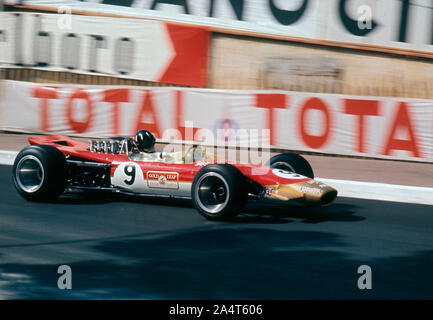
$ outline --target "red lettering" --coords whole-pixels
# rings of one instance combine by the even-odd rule
[[[300,115],[299,121],[300,125],[300,131],[302,139],[307,146],[314,149],[318,149],[324,146],[328,142],[330,134],[331,122],[331,117],[328,109],[325,103],[319,98],[314,97],[307,100],[304,104],[301,110]],[[325,116],[325,130],[324,134],[318,136],[309,134],[306,130],[306,116],[308,110],[318,110],[322,112]]]
[[[409,111],[405,102],[401,102],[398,107],[394,121],[390,132],[388,136],[386,145],[383,152],[384,155],[390,155],[392,150],[403,150],[408,151],[412,153],[414,157],[422,157],[418,146],[417,137],[414,131],[411,118]],[[404,129],[408,132],[409,136],[409,140],[397,139],[395,137],[396,132],[399,127]]]
[[[345,114],[348,114],[358,116],[358,132],[357,151],[363,153],[365,152],[364,134],[366,125],[366,119],[365,121],[366,116],[375,116],[379,115],[378,109],[379,105],[379,101],[375,100],[363,100],[349,99],[345,99]]]
[[[69,98],[66,107],[67,119],[71,129],[78,133],[82,133],[86,132],[89,128],[92,122],[93,118],[93,104],[89,95],[85,90],[81,89],[77,89]],[[84,121],[77,121],[73,119],[73,110],[75,105],[73,100],[84,100],[86,103],[86,117]]]
[[[40,114],[41,116],[40,127],[42,131],[50,131],[49,122],[49,99],[57,99],[58,95],[57,94],[57,88],[55,87],[35,87],[32,93],[33,97],[42,99],[40,103]]]
[[[148,130],[154,134],[156,138],[162,137],[160,130],[160,126],[159,126],[157,114],[156,115],[153,99],[153,95],[151,91],[145,91],[143,99],[136,118],[137,120],[135,128],[134,134],[140,130],[144,129]],[[150,115],[151,119],[151,123],[143,122],[143,115]]]
[[[256,94],[256,107],[260,108],[264,108],[268,109],[267,116],[268,122],[267,127],[270,131],[270,144],[276,146],[276,134],[275,129],[277,125],[274,115],[274,109],[281,108],[286,108],[287,103],[286,99],[288,95],[282,94]]]
[[[118,136],[120,133],[120,122],[119,124],[120,116],[120,103],[125,102],[129,102],[129,89],[125,88],[119,89],[108,89],[103,91],[103,101],[112,103],[113,125],[113,135]]]

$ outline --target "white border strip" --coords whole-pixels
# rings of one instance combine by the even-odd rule
[[[365,199],[374,200],[399,202],[420,204],[433,205],[433,188],[426,187],[410,186],[389,184],[381,183],[340,180],[316,178],[316,180],[323,182],[337,189],[338,191],[338,196],[344,197]]]
[[[399,185],[380,183],[343,180],[316,178],[316,180],[323,182],[337,189],[338,191],[338,196],[343,197],[356,198],[374,200],[399,202],[420,204],[433,205],[433,188],[412,186]],[[0,165],[12,165],[18,152],[14,151],[0,151]]]
[[[14,151],[4,151],[0,150],[0,164],[3,165],[13,165],[16,155],[17,157],[18,152]]]

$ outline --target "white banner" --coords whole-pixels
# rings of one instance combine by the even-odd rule
[[[69,71],[82,74],[103,75],[184,85],[201,86],[206,85],[206,76],[209,40],[210,36],[209,32],[201,28],[172,25],[157,21],[71,15],[16,13],[0,13],[0,65],[16,67],[27,67],[55,71]]]
[[[3,88],[3,94],[0,99],[0,129],[14,131],[41,133],[60,133],[69,135],[90,137],[131,136],[141,129],[146,128],[155,134],[160,141],[200,141],[208,133],[214,133],[214,143],[242,146],[256,146],[268,136],[273,147],[291,150],[392,159],[400,159],[433,163],[433,100],[369,97],[291,92],[245,91],[234,91],[203,89],[120,87],[90,87],[45,85],[5,80]]]
[[[85,1],[71,0],[6,0],[6,4],[20,4],[31,7],[64,12],[71,9],[78,13],[117,15],[157,19],[223,28],[237,32],[242,31],[255,32],[272,35],[285,36],[378,46],[420,51],[433,53],[433,36],[432,32],[433,4],[431,0],[297,0],[288,1],[284,0],[155,0],[89,0]]]

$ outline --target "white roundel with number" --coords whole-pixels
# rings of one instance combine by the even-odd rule
[[[124,190],[125,189],[134,193],[143,194],[168,195],[185,197],[190,195],[191,191],[191,182],[186,182],[180,181],[180,174],[177,172],[169,170],[158,171],[148,166],[143,168],[138,164],[134,162],[124,162],[117,167],[111,179],[111,182],[113,186]]]
[[[114,174],[112,178],[112,185],[132,190],[133,191],[142,191],[146,188],[146,184],[144,178],[143,173],[139,165],[133,162],[126,162],[119,165]]]
[[[280,169],[273,169],[272,172],[275,175],[282,178],[287,179],[305,179],[306,177],[296,173]]]

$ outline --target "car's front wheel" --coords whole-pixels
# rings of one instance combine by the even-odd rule
[[[244,183],[245,179],[241,172],[235,167],[229,164],[211,164],[202,168],[197,174],[194,179],[191,190],[193,203],[199,213],[208,219],[213,220],[227,220],[234,217],[243,207],[246,197]]]
[[[305,158],[300,155],[293,153],[282,153],[284,154],[279,154],[271,158],[267,166],[274,168],[284,170],[292,172],[314,179],[314,174],[313,170],[311,166]]]
[[[26,199],[32,201],[46,201],[53,200],[59,196],[65,189],[67,181],[67,164],[64,156],[56,147],[45,145],[38,145],[24,148],[17,156],[14,162],[13,169],[13,175],[15,186],[20,195]]]

